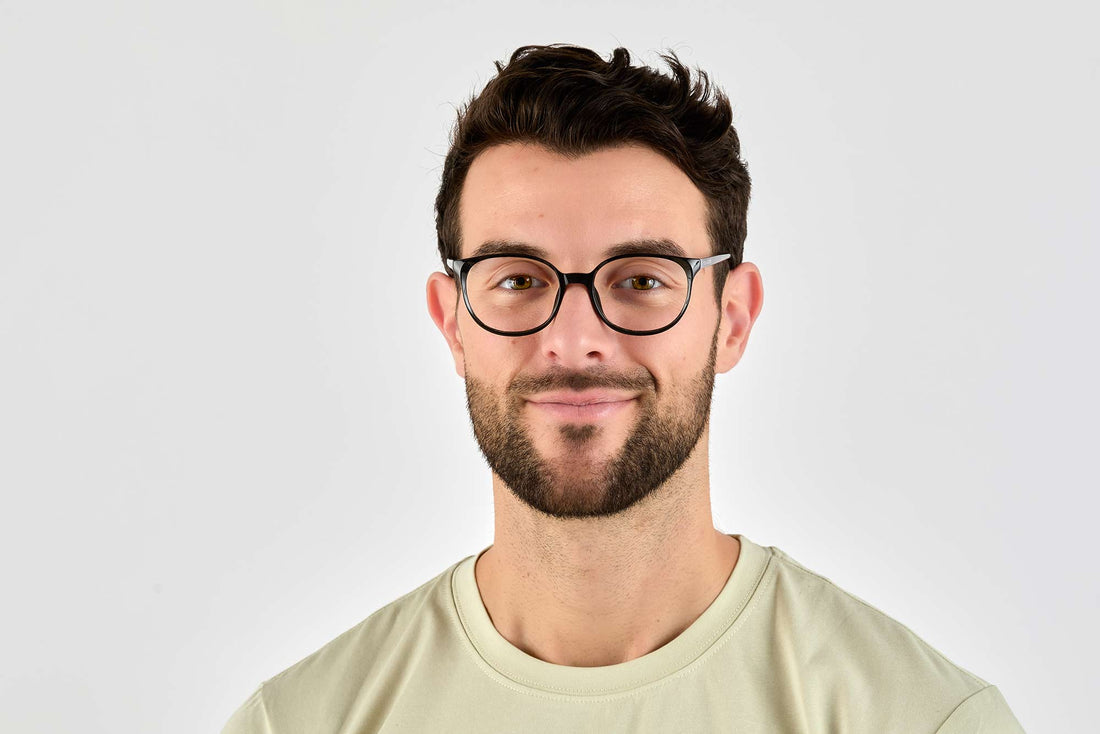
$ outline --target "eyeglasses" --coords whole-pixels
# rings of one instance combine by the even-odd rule
[[[447,266],[460,283],[466,308],[476,323],[487,331],[504,336],[523,336],[535,333],[548,325],[557,316],[567,285],[580,284],[585,286],[596,314],[609,328],[624,334],[640,336],[657,334],[672,328],[687,310],[694,277],[700,270],[728,259],[732,256],[728,253],[705,258],[691,258],[663,255],[637,254],[620,255],[605,260],[588,273],[563,273],[548,261],[535,257],[506,254],[494,254],[465,259],[446,259]]]

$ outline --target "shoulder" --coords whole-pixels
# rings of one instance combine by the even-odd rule
[[[264,682],[230,719],[222,734],[282,734],[277,722],[294,722],[305,727],[298,730],[326,730],[327,719],[347,709],[348,702],[372,694],[372,685],[380,685],[398,669],[419,657],[417,653],[437,646],[455,637],[451,628],[456,624],[450,585],[452,573],[461,560],[429,581],[381,608],[313,653]]]
[[[875,725],[887,730],[901,722],[920,723],[914,730],[936,731],[966,701],[977,707],[997,690],[982,679],[951,661],[907,626],[778,550],[772,547],[768,582],[758,590],[770,612],[760,617],[768,626],[767,636],[773,649],[770,656],[792,685],[802,689],[807,707],[832,722],[875,720]]]
[[[774,603],[798,623],[791,625],[790,633],[799,634],[801,642],[823,651],[835,647],[843,647],[853,660],[871,663],[888,655],[892,665],[904,664],[924,668],[949,680],[961,690],[972,693],[990,684],[958,666],[912,631],[909,627],[852,593],[840,587],[826,577],[807,568],[779,549],[772,548],[775,573]]]

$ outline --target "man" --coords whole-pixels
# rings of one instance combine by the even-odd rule
[[[495,542],[395,602],[261,687],[230,720],[226,733],[643,731],[648,732],[1022,732],[997,689],[951,663],[904,627],[771,548],[714,529],[710,510],[707,439],[713,378],[738,364],[763,301],[758,268],[742,260],[749,185],[727,99],[669,55],[670,75],[632,64],[622,48],[607,61],[585,48],[522,47],[460,114],[436,205],[439,245],[446,272],[429,277],[427,304],[465,382],[474,434],[493,472]]]

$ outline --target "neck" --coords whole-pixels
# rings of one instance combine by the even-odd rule
[[[648,654],[676,637],[704,612],[725,585],[739,555],[739,542],[712,527],[705,434],[688,460],[672,478],[635,506],[612,517],[559,519],[539,514],[520,502],[494,474],[495,532],[494,545],[479,558],[474,572],[483,601],[496,629],[513,645],[535,657],[555,664],[585,667],[618,664]]]

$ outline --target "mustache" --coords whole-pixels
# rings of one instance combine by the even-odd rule
[[[642,391],[655,387],[655,380],[649,372],[643,369],[629,373],[615,373],[605,369],[589,371],[553,371],[537,375],[518,375],[509,385],[507,391],[514,396],[554,390],[572,390],[579,391],[595,388],[607,388]]]

